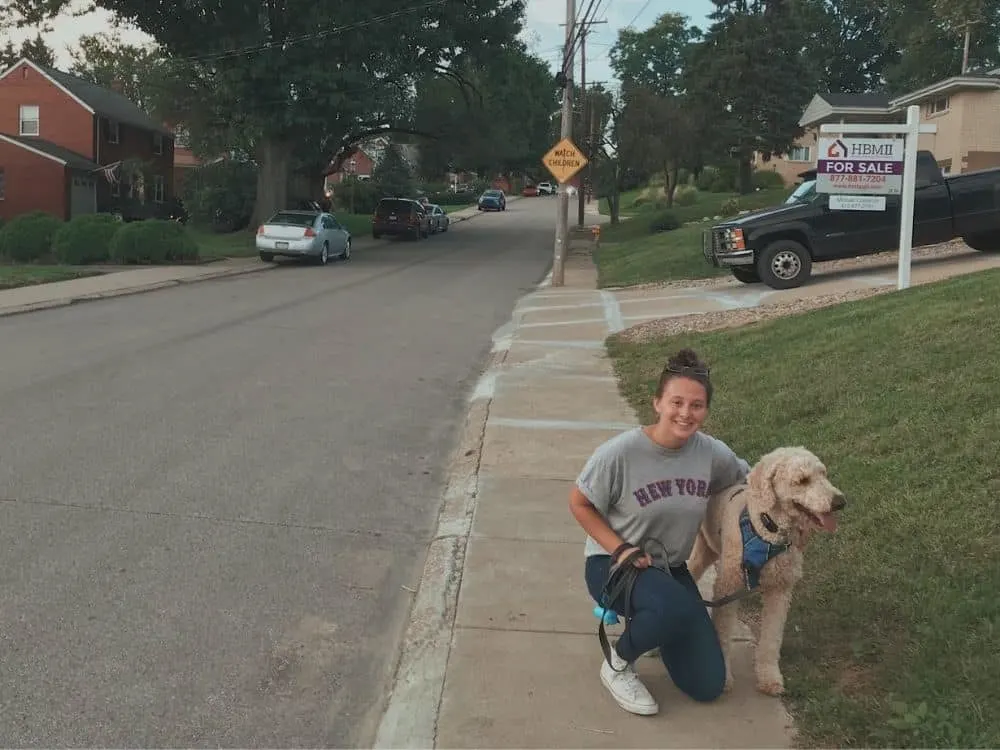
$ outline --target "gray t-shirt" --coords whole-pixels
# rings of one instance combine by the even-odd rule
[[[655,544],[650,551],[659,564],[682,565],[689,557],[706,511],[708,499],[715,492],[745,480],[750,468],[747,462],[737,457],[725,443],[701,432],[695,433],[681,449],[668,449],[653,441],[640,426],[612,438],[597,448],[577,479],[577,486],[625,542],[637,544],[647,536],[657,540],[666,548],[668,559],[664,562]],[[585,551],[586,556],[610,553],[588,536]]]

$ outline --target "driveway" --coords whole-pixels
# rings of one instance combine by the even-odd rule
[[[484,215],[424,242],[391,242],[357,251],[350,262],[321,267],[286,264],[272,271],[1,319],[0,404],[0,587],[0,692],[3,708],[0,741],[4,746],[365,746],[371,743],[407,610],[440,505],[443,467],[495,330],[509,319],[515,300],[543,277],[551,260],[555,203],[529,200],[511,203],[506,213]]]

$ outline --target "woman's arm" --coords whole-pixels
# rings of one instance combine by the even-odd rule
[[[713,451],[711,475],[709,493],[713,494],[725,488],[744,482],[750,470],[750,466],[747,461],[738,457],[726,443],[716,438],[711,437]]]
[[[611,528],[604,517],[578,487],[574,486],[570,492],[569,503],[571,513],[586,533],[610,554],[626,541]]]

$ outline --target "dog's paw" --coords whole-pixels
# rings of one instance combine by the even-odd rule
[[[784,686],[783,679],[780,674],[776,676],[771,675],[764,677],[758,677],[757,682],[757,688],[759,692],[774,697],[778,697],[784,694]]]

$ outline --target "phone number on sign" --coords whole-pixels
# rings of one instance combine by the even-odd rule
[[[891,193],[896,193],[900,191],[899,179],[891,180],[883,175],[857,174],[836,174],[832,175],[820,175],[820,180],[826,182],[833,190],[877,191]]]

